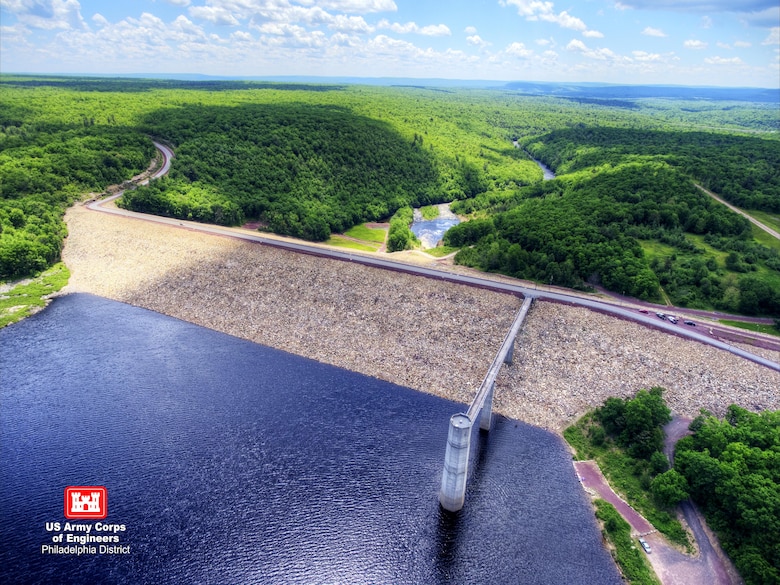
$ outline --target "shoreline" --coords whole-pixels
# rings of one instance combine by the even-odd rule
[[[520,300],[509,295],[284,251],[163,225],[89,211],[77,204],[65,214],[69,232],[63,255],[72,277],[61,293],[87,292],[138,306],[236,336],[469,405],[520,305]],[[780,374],[717,349],[579,308],[536,301],[517,339],[514,363],[503,367],[497,380],[494,408],[497,413],[559,433],[589,409],[599,405],[609,396],[629,396],[644,388],[663,386],[670,409],[683,416],[695,417],[703,407],[720,416],[732,402],[751,410],[780,409]]]

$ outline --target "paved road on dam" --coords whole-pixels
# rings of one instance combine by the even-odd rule
[[[486,277],[465,275],[354,252],[346,252],[323,246],[263,235],[241,229],[224,227],[128,211],[107,204],[123,194],[119,193],[108,198],[91,202],[87,206],[93,210],[162,224],[218,236],[235,238],[295,252],[355,263],[377,268],[402,272],[435,279],[487,289],[523,297],[530,297],[548,301],[583,307],[620,318],[639,323],[652,328],[719,348],[779,372],[780,364],[692,329],[683,328],[650,314],[640,313],[634,308],[624,307],[601,301],[564,293],[533,288],[526,286],[494,280]],[[165,162],[152,178],[160,177],[167,173],[174,154],[167,146],[154,142]]]

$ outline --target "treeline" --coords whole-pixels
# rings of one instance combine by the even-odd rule
[[[778,253],[752,241],[749,222],[698,191],[680,171],[661,163],[630,163],[592,173],[588,170],[518,190],[512,197],[504,195],[454,203],[453,211],[487,212],[487,217],[462,223],[449,230],[445,236],[445,245],[461,247],[455,262],[524,279],[576,288],[600,285],[617,292],[648,300],[660,300],[661,284],[676,303],[705,307],[712,306],[749,313],[780,314],[780,294],[756,270],[778,270]],[[704,235],[713,247],[733,248],[724,265],[686,238],[685,233]],[[649,239],[680,250],[680,257],[673,255],[664,260],[648,257],[640,243]],[[736,267],[750,274],[732,279]]]
[[[535,139],[528,139],[527,150],[558,173],[569,173],[606,164],[613,166],[629,161],[653,159],[669,163],[739,207],[774,212],[780,211],[780,140],[709,132],[678,132],[624,128],[576,127],[555,131]]]
[[[388,217],[401,207],[421,205],[439,201],[438,178],[431,154],[416,143],[406,140],[385,123],[355,115],[342,108],[291,104],[250,104],[238,107],[207,107],[191,106],[161,110],[147,116],[145,129],[170,141],[178,147],[170,175],[174,180],[130,193],[124,204],[128,209],[169,214],[184,218],[193,212],[178,203],[189,182],[203,203],[200,207],[219,208],[223,221],[239,222],[246,218],[261,220],[272,232],[313,240],[326,240],[332,232],[341,232],[359,223]],[[226,201],[236,206],[241,213],[227,212]]]
[[[73,124],[53,124],[28,122],[20,110],[0,108],[0,125],[4,129],[0,136],[0,281],[33,275],[45,269],[59,259],[67,229],[62,218],[66,208],[83,193],[102,190],[110,184],[119,183],[146,168],[154,154],[154,146],[149,138],[126,129],[92,125],[83,121]]]
[[[674,469],[685,479],[685,486],[696,503],[703,509],[708,523],[716,532],[722,545],[733,561],[747,585],[777,585],[780,581],[780,411],[767,411],[756,414],[732,404],[723,421],[707,413],[697,417],[690,426],[694,434],[679,441],[676,448]]]

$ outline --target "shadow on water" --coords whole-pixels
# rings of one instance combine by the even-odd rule
[[[458,560],[458,547],[463,523],[461,512],[450,512],[439,506],[437,527],[435,536],[437,545],[434,562],[438,583],[449,583],[457,572]]]

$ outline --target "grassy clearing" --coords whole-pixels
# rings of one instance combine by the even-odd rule
[[[603,524],[603,534],[613,547],[613,557],[620,568],[627,581],[633,585],[659,585],[659,582],[650,566],[645,554],[630,536],[630,526],[621,516],[614,506],[604,500],[598,499],[594,501],[596,508],[596,515]]]
[[[423,220],[430,221],[438,218],[440,214],[439,215],[439,210],[438,206],[433,205],[429,206],[423,206],[420,210]]]
[[[751,224],[752,234],[755,240],[762,245],[766,247],[780,252],[780,240],[779,240],[757,226]],[[779,231],[780,231],[780,228],[774,228]]]
[[[346,236],[368,242],[376,243],[380,245],[384,243],[387,235],[387,230],[380,228],[369,228],[364,224],[355,226],[343,234]]]
[[[691,548],[688,536],[677,519],[654,501],[649,489],[652,478],[646,467],[646,462],[632,458],[609,437],[604,438],[603,429],[591,412],[582,417],[579,421],[564,431],[564,437],[575,450],[577,460],[595,460],[612,487],[633,507],[641,513],[649,522],[672,542],[686,548]],[[601,444],[596,444],[592,437],[602,437]]]
[[[745,212],[747,213],[762,223],[780,233],[780,215],[773,213],[762,211],[750,210]],[[778,239],[772,238],[776,241]]]
[[[376,252],[380,246],[376,244],[363,243],[341,237],[337,235],[333,235],[325,242],[327,245],[344,248],[352,249],[361,251]]]
[[[0,328],[19,321],[46,305],[48,296],[62,289],[67,283],[71,273],[64,264],[60,262],[34,278],[17,285],[6,293],[0,294]]]
[[[720,323],[731,326],[754,332],[768,334],[780,337],[780,331],[775,326],[763,324],[743,322],[744,321],[724,320],[719,320]]]
[[[423,251],[432,256],[439,258],[445,256],[458,250],[458,248],[443,246],[439,246],[437,247],[427,249]]]

